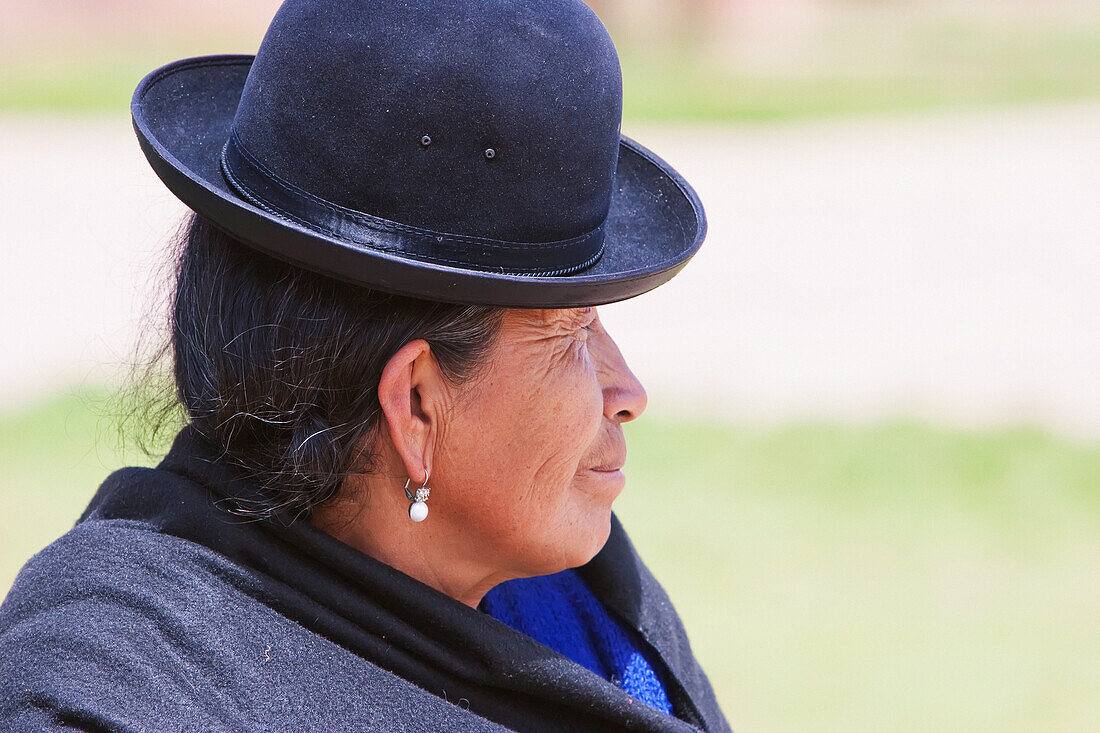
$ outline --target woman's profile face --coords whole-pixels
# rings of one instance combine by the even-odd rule
[[[638,416],[646,405],[645,390],[627,366],[611,336],[603,329],[594,307],[545,310],[512,309],[506,312],[498,339],[481,374],[462,395],[446,425],[432,477],[434,511],[445,512],[504,567],[517,576],[546,574],[585,564],[599,551],[609,535],[611,505],[623,488],[626,447],[621,424]]]

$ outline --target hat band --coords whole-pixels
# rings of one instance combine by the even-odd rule
[[[332,203],[303,190],[274,174],[244,148],[234,132],[223,149],[221,157],[222,173],[230,185],[246,200],[269,213],[348,244],[388,252],[423,261],[495,273],[540,276],[567,275],[594,265],[603,253],[604,223],[589,232],[566,240],[534,243],[515,242],[438,232],[395,222]]]

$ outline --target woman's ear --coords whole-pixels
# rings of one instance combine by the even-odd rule
[[[446,397],[446,385],[428,344],[424,339],[417,339],[406,344],[393,355],[384,367],[378,387],[379,401],[394,448],[404,465],[406,474],[415,482],[424,483],[431,470],[434,439],[440,431]]]

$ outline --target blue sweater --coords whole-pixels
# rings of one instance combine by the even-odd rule
[[[659,663],[646,643],[636,634],[630,635],[625,627],[614,619],[573,570],[567,570],[556,574],[515,580],[498,585],[487,594],[481,608],[498,620],[524,633],[619,686],[627,693],[664,713],[672,714],[672,707],[658,673]]]

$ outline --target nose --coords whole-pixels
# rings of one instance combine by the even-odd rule
[[[593,352],[596,358],[596,368],[602,391],[605,417],[621,424],[636,419],[645,409],[647,402],[647,395],[643,386],[630,369],[616,343],[602,325],[598,325],[590,340],[595,341]]]

